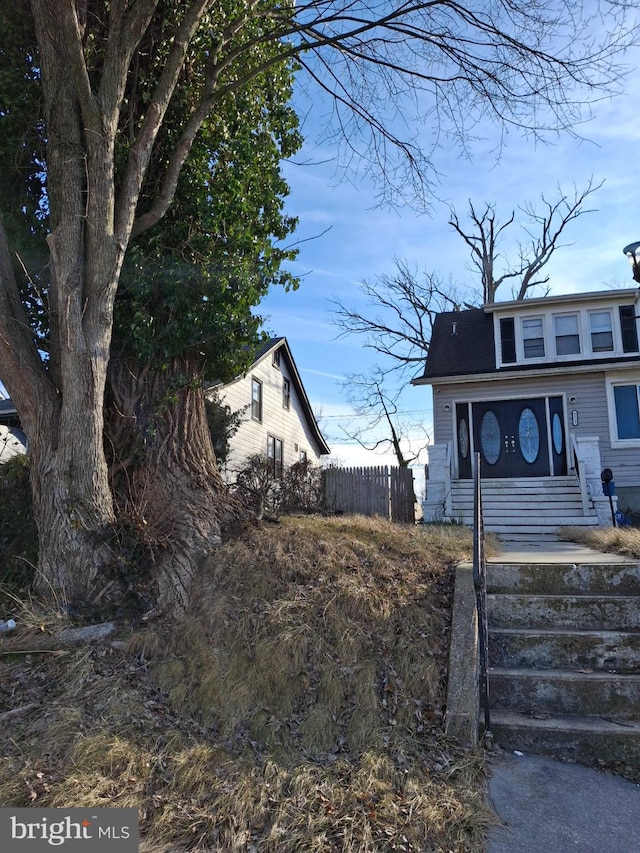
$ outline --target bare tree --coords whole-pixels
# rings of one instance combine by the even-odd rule
[[[603,182],[594,185],[592,179],[582,191],[575,188],[571,196],[559,190],[558,198],[552,203],[541,194],[542,213],[538,211],[534,203],[526,203],[518,209],[525,214],[529,224],[522,226],[528,238],[518,243],[518,257],[514,265],[499,253],[499,241],[516,220],[515,210],[503,224],[497,224],[495,204],[486,204],[482,214],[478,214],[473,204],[469,200],[469,218],[471,222],[471,230],[463,228],[454,210],[449,223],[468,245],[471,250],[472,267],[479,272],[483,303],[494,303],[499,288],[506,282],[514,282],[514,298],[525,299],[534,288],[547,286],[550,276],[541,277],[542,271],[556,250],[567,245],[559,242],[568,224],[592,210],[584,209],[585,200],[600,188]],[[503,270],[498,273],[496,264],[503,258]]]
[[[360,374],[349,375],[345,384],[348,401],[353,405],[355,416],[364,418],[365,422],[357,428],[352,430],[342,429],[349,438],[356,441],[361,447],[374,452],[392,450],[400,467],[408,467],[417,460],[429,443],[429,436],[422,422],[417,423],[407,418],[401,411],[399,403],[401,388],[391,391],[385,386],[385,374],[378,368],[368,375]],[[415,447],[417,434],[419,434],[419,447]]]
[[[369,417],[367,431],[386,425],[386,437],[367,443],[363,428],[345,431],[350,437],[369,449],[392,446],[402,466],[398,437],[396,404],[400,392],[386,391],[383,383],[390,373],[397,372],[404,379],[408,371],[418,372],[428,354],[434,318],[440,313],[474,305],[464,301],[463,291],[451,282],[445,283],[437,273],[426,272],[420,277],[405,261],[397,260],[395,275],[382,275],[374,282],[364,282],[360,288],[368,306],[363,310],[348,308],[341,300],[334,300],[333,321],[342,335],[362,335],[365,347],[373,350],[382,362],[373,364],[368,374],[349,378],[347,398],[359,413],[366,412]],[[520,209],[529,221],[523,228],[528,239],[519,242],[517,262],[512,265],[499,252],[500,239],[516,221],[515,211],[501,225],[496,218],[495,204],[487,204],[480,215],[470,200],[469,206],[472,229],[463,228],[452,210],[450,224],[471,249],[473,269],[478,273],[475,304],[494,302],[499,288],[506,282],[515,281],[517,285],[517,299],[524,299],[534,287],[546,285],[550,279],[539,275],[556,250],[563,246],[560,239],[569,224],[588,211],[583,208],[584,201],[601,186],[590,181],[586,188],[570,196],[560,191],[557,201],[551,203],[542,195],[543,212],[539,214],[533,204],[525,204]],[[503,268],[500,273],[496,268],[501,260]]]
[[[365,346],[381,356],[386,364],[380,371],[384,374],[394,370],[417,369],[423,363],[427,353],[434,319],[438,313],[448,310],[453,310],[457,303],[456,289],[452,282],[446,283],[437,273],[425,272],[419,279],[417,268],[411,268],[406,261],[396,259],[396,272],[392,275],[382,274],[373,282],[362,282],[360,289],[367,306],[362,310],[348,308],[340,299],[332,300],[333,308],[332,321],[340,330],[340,336],[355,334],[363,337]]]
[[[448,0],[323,0],[231,3],[220,0],[14,0],[2,13],[19,16],[26,29],[35,31],[37,43],[30,47],[34,75],[22,75],[41,87],[43,140],[42,173],[46,175],[46,208],[48,216],[50,348],[45,362],[21,298],[10,247],[0,223],[0,377],[12,396],[30,440],[34,509],[39,535],[39,567],[44,587],[77,602],[92,600],[105,585],[115,514],[103,444],[103,403],[112,332],[114,303],[129,242],[159,222],[173,202],[179,175],[204,123],[230,93],[237,92],[268,69],[291,62],[332,97],[334,127],[347,159],[363,157],[391,192],[410,183],[423,200],[431,175],[429,156],[412,128],[428,126],[467,144],[469,127],[487,113],[500,124],[544,134],[548,129],[571,129],[588,100],[613,88],[619,78],[618,59],[628,39],[622,27],[585,20],[579,0],[467,2]],[[183,476],[210,485],[210,511],[201,507],[192,519],[193,546],[201,555],[220,541],[220,521],[228,515],[208,435],[203,428],[196,443],[182,421],[175,429],[191,443],[194,468]],[[153,196],[140,205],[143,183],[168,115],[174,125]],[[182,559],[165,587],[165,604],[185,601],[200,559]],[[137,74],[137,51],[142,43],[153,44],[156,74]],[[191,410],[195,424],[206,424],[202,399],[194,394]],[[145,103],[144,113],[132,121],[127,108],[130,101]],[[407,130],[405,116],[418,119]]]

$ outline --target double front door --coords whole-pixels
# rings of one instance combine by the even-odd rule
[[[471,452],[479,452],[481,457],[481,473],[484,478],[559,476],[567,473],[563,404],[562,397],[543,397],[531,399],[490,401],[486,402],[458,403],[456,409],[458,476],[465,479],[471,476]]]

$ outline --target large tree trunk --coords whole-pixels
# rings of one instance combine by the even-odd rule
[[[147,579],[149,602],[162,611],[181,609],[188,603],[193,584],[205,560],[220,545],[223,528],[241,519],[243,510],[231,496],[218,471],[206,416],[202,383],[197,367],[180,360],[163,372],[156,372],[131,360],[113,358],[110,365],[110,393],[112,399],[107,411],[106,426],[108,444],[120,453],[126,448],[128,458],[113,458],[114,490],[119,511],[143,538],[151,557]]]

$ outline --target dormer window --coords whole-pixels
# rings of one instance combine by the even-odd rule
[[[611,311],[600,311],[598,312],[590,312],[589,316],[592,352],[608,352],[614,350]]]
[[[560,356],[578,354],[580,353],[580,345],[579,322],[577,314],[564,314],[554,316],[554,328],[556,348],[556,354]]]
[[[531,318],[522,320],[523,353],[525,358],[544,358],[545,354],[543,321],[542,318]]]
[[[529,368],[547,364],[560,364],[581,361],[594,363],[640,353],[639,301],[616,305],[613,301],[605,302],[603,293],[599,299],[580,307],[573,304],[559,304],[549,298],[549,307],[541,305],[530,306],[524,301],[519,311],[512,303],[503,311],[498,308],[494,315],[495,351],[497,368],[520,365]]]
[[[634,305],[619,306],[619,311],[623,349],[624,353],[635,353],[639,351],[638,342],[638,335],[636,323],[636,310]]]
[[[516,352],[515,329],[514,317],[500,318],[500,331],[502,364],[515,363],[517,359]]]

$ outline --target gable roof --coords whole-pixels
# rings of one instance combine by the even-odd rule
[[[245,376],[261,362],[272,356],[275,351],[279,351],[281,359],[284,358],[293,385],[303,410],[304,415],[318,446],[320,455],[325,455],[331,452],[330,448],[322,435],[305,390],[288,343],[285,337],[273,337],[261,344],[257,349],[253,362],[240,378]]]

